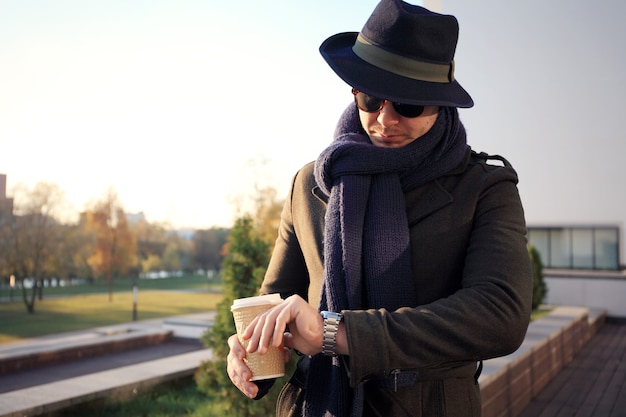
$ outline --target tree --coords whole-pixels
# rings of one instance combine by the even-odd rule
[[[271,160],[263,156],[258,156],[247,161],[244,169],[237,171],[241,179],[242,185],[239,189],[253,190],[249,193],[229,197],[234,208],[237,217],[249,216],[253,219],[255,227],[262,238],[274,244],[279,223],[284,200],[278,198],[276,189],[271,184],[277,183],[272,178],[275,171],[271,165]]]
[[[276,240],[277,231],[279,226],[281,212],[284,204],[284,200],[278,199],[277,196],[277,191],[272,187],[267,187],[262,189],[257,189],[257,196],[255,200],[255,213],[254,218],[255,224],[261,238],[271,243],[273,248],[274,241]]]
[[[234,299],[257,295],[262,280],[269,261],[270,251],[270,244],[259,236],[251,217],[245,216],[236,220],[228,239],[228,252],[223,262],[222,273],[224,299],[218,306],[217,314],[213,328],[202,337],[205,344],[213,350],[213,360],[202,364],[194,376],[200,390],[209,393],[220,399],[214,403],[213,415],[219,415],[223,417],[248,417],[274,414],[277,390],[273,390],[260,401],[250,401],[233,387],[224,369],[228,352],[226,339],[236,332],[230,308]]]
[[[534,246],[530,245],[528,248],[532,266],[533,278],[533,287],[532,308],[537,309],[544,299],[548,291],[543,274],[543,263],[539,251]]]
[[[205,271],[212,270],[219,270],[222,262],[221,248],[226,242],[229,231],[223,228],[213,228],[204,230],[196,230],[192,238],[192,257],[195,267]]]
[[[94,205],[93,210],[85,213],[86,228],[93,234],[95,241],[92,254],[87,262],[93,270],[96,276],[105,278],[108,284],[109,296],[109,301],[112,302],[112,296],[113,278],[125,275],[132,266],[136,265],[136,241],[130,230],[123,208],[120,203],[117,194],[113,189],[109,189],[105,198]]]
[[[173,231],[168,231],[166,239],[166,245],[161,260],[161,266],[163,270],[170,271],[190,271],[190,259],[192,247],[192,242],[188,239],[181,236],[177,233]]]
[[[56,184],[48,183],[38,183],[31,191],[22,185],[18,185],[14,191],[15,203],[14,217],[9,221],[5,220],[2,228],[4,236],[3,241],[5,252],[4,268],[10,270],[22,288],[22,298],[29,313],[34,313],[36,297],[43,298],[43,278],[52,276],[56,271],[58,259],[60,255],[62,238],[62,228],[57,220],[65,204],[65,195]]]
[[[166,239],[166,230],[162,225],[149,223],[142,219],[131,225],[131,233],[135,236],[137,244],[137,268],[140,273],[157,272],[161,270],[162,257],[167,244]]]
[[[93,272],[88,262],[92,254],[91,250],[95,245],[95,236],[88,231],[83,221],[76,224],[63,225],[61,245],[60,252],[57,261],[57,270],[56,275],[61,279],[70,279],[74,278],[93,279]]]

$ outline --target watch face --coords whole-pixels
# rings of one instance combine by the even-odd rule
[[[340,321],[342,320],[343,316],[343,314],[334,312],[326,311],[322,311],[321,314],[324,319],[334,319]]]

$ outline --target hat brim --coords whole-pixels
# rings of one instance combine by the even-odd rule
[[[470,96],[456,80],[449,83],[430,82],[417,80],[395,74],[372,65],[357,56],[352,49],[357,37],[358,32],[346,32],[332,36],[322,43],[320,47],[320,52],[325,60],[337,75],[353,88],[368,94],[393,101],[409,104],[445,106],[468,108],[473,106],[473,101]]]

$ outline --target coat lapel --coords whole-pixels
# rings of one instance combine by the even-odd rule
[[[442,187],[436,179],[406,194],[407,216],[409,227],[420,221],[434,212],[452,203],[454,199],[452,195]]]

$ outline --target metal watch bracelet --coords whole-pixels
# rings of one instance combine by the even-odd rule
[[[338,356],[336,349],[336,345],[337,335],[340,323],[343,319],[343,314],[334,312],[324,311],[320,312],[324,320],[322,348],[322,354],[326,356]]]

